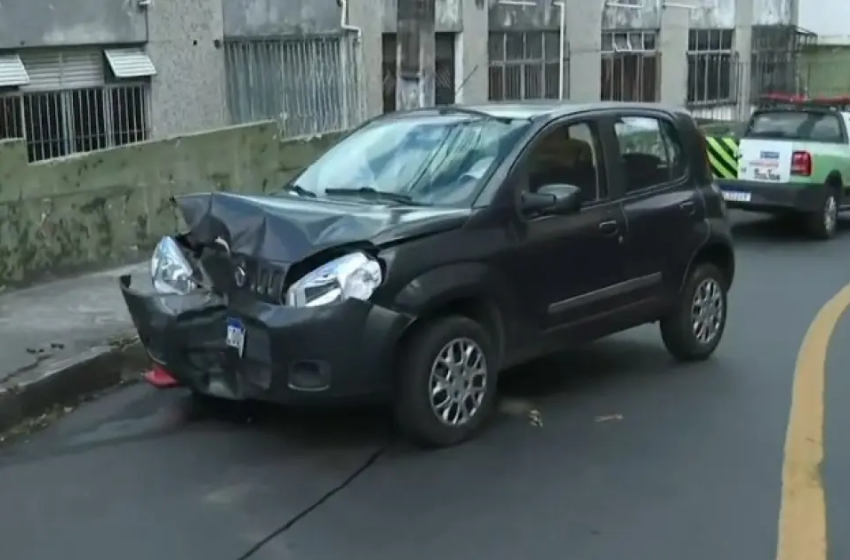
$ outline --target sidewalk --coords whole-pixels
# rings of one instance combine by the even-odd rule
[[[58,404],[70,404],[88,393],[103,389],[120,381],[124,374],[140,372],[146,362],[144,354],[135,342],[135,331],[125,307],[118,286],[118,277],[123,274],[146,270],[147,263],[136,265],[49,283],[18,291],[0,292],[0,432],[27,417],[38,416]]]

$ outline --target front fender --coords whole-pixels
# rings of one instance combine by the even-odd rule
[[[487,265],[483,263],[468,262],[446,265],[426,271],[406,284],[398,293],[394,300],[394,307],[401,311],[414,316],[426,315],[430,310],[456,300],[471,297],[495,297],[493,291]]]
[[[491,324],[487,325],[499,340],[502,353],[511,352],[512,344],[507,343],[515,340],[514,332],[518,329],[517,320],[517,296],[504,278],[493,267],[481,262],[466,262],[446,265],[426,271],[406,284],[397,294],[394,300],[394,308],[414,318],[407,329],[417,323],[420,318],[430,316],[455,303],[474,301],[484,305]]]

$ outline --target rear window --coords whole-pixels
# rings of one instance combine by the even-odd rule
[[[766,111],[757,113],[752,117],[747,133],[747,137],[796,140],[827,142],[843,142],[843,135],[839,117],[835,114],[819,112],[791,111]]]

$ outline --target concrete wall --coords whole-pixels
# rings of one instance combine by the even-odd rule
[[[279,142],[276,123],[262,123],[149,142],[34,164],[28,164],[24,143],[16,140],[0,142],[0,287],[24,283],[56,274],[92,267],[104,267],[144,257],[159,237],[179,228],[177,216],[169,202],[171,196],[191,192],[218,190],[259,193],[278,187],[296,170],[317,158],[336,138],[331,135],[296,141]]]
[[[463,27],[463,10],[462,8],[464,0],[436,0],[435,11],[435,32],[460,32]],[[383,32],[389,33],[393,33],[397,32],[397,20],[398,0],[368,0],[369,3],[373,3],[377,5],[382,5],[382,12]]]
[[[617,0],[617,4],[633,4],[637,7],[633,9],[618,7],[604,7],[602,29],[612,30],[617,29],[658,29],[661,24],[661,12],[658,0]]]
[[[726,29],[735,27],[736,0],[701,0],[690,13],[689,21],[692,28],[699,28]]]
[[[754,24],[759,25],[772,25],[783,24],[796,25],[798,21],[799,4],[799,0],[753,0],[754,4]]]
[[[804,53],[800,71],[809,95],[816,96],[829,96],[850,95],[850,45],[819,45],[809,49]]]
[[[224,34],[229,37],[259,37],[286,34],[328,33],[339,30],[341,10],[337,0],[219,0],[222,6],[224,23]]]
[[[125,43],[143,43],[148,39],[144,10],[138,8],[135,0],[87,0],[73,1],[41,0],[1,0],[0,5],[0,49],[11,49],[23,47],[108,44]]]
[[[226,109],[224,54],[219,46],[223,36],[223,21],[220,0],[181,0],[177,2],[159,1],[149,9],[150,37],[147,50],[159,73],[151,81],[151,116],[152,138],[158,138],[228,125]]]

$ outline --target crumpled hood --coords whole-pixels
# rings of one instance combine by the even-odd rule
[[[183,196],[177,200],[192,237],[198,242],[209,245],[219,239],[227,243],[232,253],[250,256],[279,263],[294,263],[326,249],[355,242],[367,242],[377,246],[410,237],[438,232],[462,225],[472,212],[468,209],[421,207],[409,207],[290,196],[278,197],[237,195],[229,193],[206,193]]]

